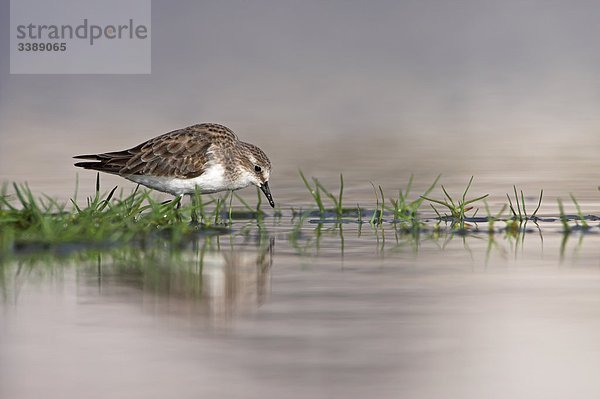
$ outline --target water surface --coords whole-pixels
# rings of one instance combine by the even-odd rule
[[[600,326],[600,265],[597,254],[597,234],[563,236],[553,223],[547,223],[544,235],[536,232],[521,236],[481,233],[466,235],[425,233],[419,236],[404,235],[387,226],[383,231],[353,224],[323,225],[306,222],[292,234],[282,222],[267,221],[259,232],[239,233],[249,227],[239,222],[234,235],[199,239],[180,251],[159,245],[142,251],[127,246],[107,251],[89,250],[53,255],[26,254],[4,260],[1,267],[2,323],[0,330],[0,394],[12,398],[116,397],[143,398],[211,396],[249,398],[310,396],[324,397],[565,397],[576,385],[582,397],[592,397],[600,392],[600,384],[592,371],[600,366],[597,331]]]

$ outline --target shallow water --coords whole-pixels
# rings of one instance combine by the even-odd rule
[[[600,215],[595,169],[600,167],[593,138],[586,142],[540,143],[536,146],[484,139],[478,142],[359,140],[306,142],[281,137],[278,152],[258,140],[273,160],[272,191],[284,217],[267,217],[262,225],[242,220],[235,221],[232,235],[201,237],[181,250],[158,241],[144,247],[58,248],[51,253],[7,254],[1,258],[0,397],[15,398],[121,397],[125,398],[202,397],[253,398],[337,397],[420,398],[459,397],[463,398],[566,397],[577,387],[578,397],[598,397],[600,384],[593,371],[600,366],[600,345],[596,337],[600,324],[599,221],[589,217],[590,231],[563,235],[555,200],[563,198],[567,214],[576,212],[567,195],[574,193],[586,215]],[[469,196],[488,194],[493,214],[498,211],[515,185],[524,190],[529,212],[536,206],[540,188],[545,190],[540,214],[545,221],[527,226],[527,232],[502,230],[501,222],[491,237],[485,224],[471,224],[472,234],[454,234],[444,223],[438,231],[432,221],[417,235],[405,233],[387,221],[381,229],[353,222],[340,224],[310,216],[301,221],[291,211],[315,207],[298,174],[299,167],[337,194],[340,171],[345,177],[344,204],[371,212],[377,204],[371,183],[382,186],[389,200],[415,174],[413,197],[423,192],[439,173],[443,173],[441,183],[455,196],[460,196],[471,174],[476,176]],[[35,193],[44,192],[64,200],[73,192],[76,172],[69,162],[70,156],[94,148],[119,148],[144,139],[97,136],[86,142],[68,140],[51,154],[34,146],[30,152],[47,166],[43,169],[18,157],[19,138],[9,141],[1,160],[3,180],[28,181]],[[95,174],[80,172],[79,201],[93,192]],[[104,190],[118,184],[126,192],[134,186],[116,177],[102,176]],[[253,189],[239,191],[253,206],[257,200]],[[429,196],[443,198],[439,187]],[[423,206],[424,218],[435,216]]]
[[[201,238],[175,249],[160,241],[142,247],[74,248],[66,246],[47,252],[5,254],[0,260],[1,325],[0,330],[0,397],[15,398],[121,397],[125,398],[202,397],[253,398],[331,397],[426,398],[455,397],[467,398],[566,397],[577,387],[578,397],[598,397],[600,384],[593,371],[600,366],[600,346],[596,337],[600,324],[599,222],[590,216],[591,230],[563,235],[555,199],[563,198],[567,214],[576,212],[567,195],[572,191],[586,214],[600,215],[595,171],[600,165],[593,143],[545,143],[536,149],[497,142],[490,151],[473,144],[439,142],[436,146],[413,142],[400,145],[382,139],[375,142],[350,141],[342,146],[294,142],[270,152],[275,167],[271,187],[283,217],[267,217],[263,223],[235,220],[232,234]],[[471,174],[476,176],[469,196],[488,194],[492,213],[498,211],[515,184],[525,192],[529,212],[535,208],[540,188],[544,190],[540,224],[528,223],[527,232],[505,230],[500,222],[491,236],[485,224],[471,223],[469,235],[455,234],[443,222],[439,231],[431,219],[419,234],[405,233],[388,221],[380,228],[353,222],[338,224],[310,216],[301,221],[291,210],[315,208],[296,171],[299,167],[337,194],[340,171],[345,177],[344,203],[351,208],[358,203],[367,214],[377,206],[371,181],[391,196],[415,174],[413,199],[443,171],[441,183],[455,196],[460,196]],[[46,159],[42,149],[38,154],[47,166],[40,173],[5,146],[3,180],[29,181],[34,191],[65,199],[73,192],[76,171],[64,160],[88,147],[107,146],[105,136],[97,143],[70,141]],[[94,190],[94,173],[79,173],[79,201]],[[117,183],[127,193],[132,186],[117,177],[103,176],[101,185],[107,190]],[[240,192],[253,206],[257,195],[248,188]],[[120,147],[122,138],[112,137],[110,147]],[[443,198],[439,187],[429,196]],[[423,206],[425,219],[435,215]]]
[[[527,234],[487,233],[484,225],[479,233],[465,235],[431,231],[418,235],[402,234],[387,224],[382,230],[356,224],[321,224],[310,218],[292,229],[287,221],[268,220],[259,227],[236,221],[233,235],[199,239],[178,250],[159,243],[143,250],[130,247],[22,255],[3,260],[1,269],[2,323],[0,330],[0,396],[9,398],[122,397],[134,398],[191,397],[396,397],[432,398],[441,397],[566,397],[576,385],[579,397],[595,397],[600,391],[600,384],[593,371],[600,366],[600,345],[596,337],[600,322],[600,266],[597,233],[562,235],[557,222],[545,222]]]

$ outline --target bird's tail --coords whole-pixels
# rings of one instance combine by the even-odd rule
[[[101,156],[101,154],[91,154],[87,155],[78,155],[73,158],[78,159],[92,160],[92,162],[76,162],[73,166],[80,167],[86,169],[99,171],[107,173],[118,174],[120,169],[119,165],[112,164],[107,161],[111,160]]]

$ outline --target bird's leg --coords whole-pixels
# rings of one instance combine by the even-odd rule
[[[196,196],[194,194],[190,194],[191,205],[191,222],[194,226],[199,224],[197,210]]]
[[[180,195],[175,197],[174,201],[177,201],[176,209],[175,207],[177,221],[180,222],[182,221],[180,210],[181,204],[183,197],[183,195]]]
[[[229,193],[230,195],[228,217],[229,215],[229,225],[233,224],[232,223],[232,206],[233,194],[233,190],[230,190]]]

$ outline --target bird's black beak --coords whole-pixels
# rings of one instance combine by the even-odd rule
[[[261,191],[262,190],[266,197],[270,205],[274,208],[275,205],[271,194],[270,189],[268,185],[268,182],[264,182],[260,187]]]

